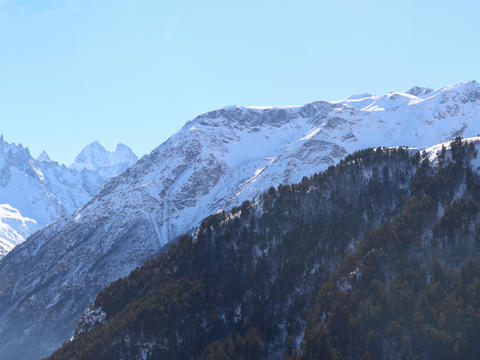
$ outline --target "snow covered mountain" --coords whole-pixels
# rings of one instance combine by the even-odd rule
[[[480,85],[474,81],[434,90],[416,87],[405,93],[396,92],[383,96],[364,94],[333,102],[318,101],[304,106],[282,107],[228,107],[204,114],[189,122],[177,133],[120,175],[109,181],[97,196],[80,209],[39,231],[5,257],[0,263],[0,353],[17,355],[24,352],[26,358],[45,355],[70,336],[81,313],[107,283],[125,275],[161,250],[163,246],[185,231],[193,228],[208,214],[236,205],[279,183],[294,183],[337,162],[348,153],[367,147],[400,145],[423,147],[440,143],[458,136],[470,136],[480,134]]]
[[[118,174],[136,162],[136,157],[126,145],[118,145],[116,153],[109,153],[97,143],[104,152],[99,154],[88,151],[92,145],[87,146],[78,157],[85,153],[89,153],[90,166],[83,168],[76,162],[69,168],[54,161],[43,151],[36,160],[31,156],[29,150],[21,145],[9,144],[1,136],[0,140],[0,202],[4,203],[0,207],[0,258],[36,230],[80,207],[98,193],[110,177]],[[102,156],[101,162],[96,160],[95,155]],[[111,156],[103,158],[104,153]]]
[[[99,142],[96,141],[86,146],[79,154],[69,168],[80,171],[86,169],[97,173],[104,178],[110,178],[119,174],[132,165],[139,159],[137,157],[129,147],[123,144],[119,143],[116,147],[115,151],[111,152],[106,150]]]

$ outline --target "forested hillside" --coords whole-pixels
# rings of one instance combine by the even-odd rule
[[[479,234],[480,184],[479,177],[468,165],[476,152],[472,146],[462,146],[458,140],[453,142],[451,154],[440,153],[438,170],[432,167],[427,160],[423,161],[411,184],[412,195],[404,209],[391,221],[385,222],[365,236],[354,253],[345,257],[329,281],[321,286],[314,305],[309,313],[309,320],[298,359],[477,359],[480,352],[480,289]],[[445,159],[450,154],[453,161]]]
[[[474,143],[455,139],[450,148],[422,154],[401,148],[363,150],[347,157],[340,164],[297,184],[272,188],[260,197],[228,212],[219,213],[206,218],[194,236],[184,236],[165,253],[104,289],[84,316],[74,338],[53,354],[50,359],[247,359],[260,358],[315,359],[424,358],[470,358],[478,351],[480,318],[480,268],[476,261],[480,179],[471,164],[476,155]]]

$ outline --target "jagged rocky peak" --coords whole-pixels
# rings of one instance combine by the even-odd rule
[[[10,143],[5,140],[3,135],[1,135],[0,138],[0,155],[3,154],[7,155],[8,153],[13,154],[21,153],[27,156],[31,156],[28,148],[23,146],[20,142],[18,145],[14,143]]]
[[[37,161],[44,162],[50,162],[52,161],[49,156],[44,149],[36,159]]]
[[[2,136],[0,139],[0,169],[6,167],[12,166],[20,169],[24,168],[26,163],[31,159],[31,156],[28,148],[24,147],[20,144],[8,143]],[[5,176],[5,174],[2,175]]]
[[[94,170],[107,164],[109,160],[108,156],[108,152],[98,141],[94,141],[86,146],[76,157],[74,161],[70,166],[72,168],[78,170],[86,169],[90,170]]]
[[[421,96],[430,93],[435,90],[427,87],[423,87],[415,86],[408,90],[407,93],[408,94],[415,96]]]
[[[118,145],[115,152],[110,153],[97,142],[89,145],[84,151],[84,158],[94,164],[104,164],[102,168],[95,167],[80,169],[68,168],[51,159],[44,150],[35,160],[26,147],[6,142],[2,134],[0,138],[0,201],[11,208],[13,212],[0,211],[0,259],[29,235],[40,228],[80,207],[98,193],[110,178],[119,174],[135,162],[137,158],[127,146],[122,144]],[[21,221],[13,221],[11,214],[16,214],[16,219],[22,218],[27,220]]]
[[[115,152],[121,154],[123,154],[137,158],[131,148],[126,145],[122,143],[118,143],[115,149]]]
[[[85,169],[97,172],[103,175],[107,175],[110,177],[117,175],[135,163],[138,159],[131,149],[126,145],[119,143],[116,147],[114,151],[107,151],[104,146],[97,141],[94,141],[83,149],[77,156],[74,161],[70,166],[70,168],[80,171]]]

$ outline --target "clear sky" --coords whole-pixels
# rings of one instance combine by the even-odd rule
[[[68,0],[0,0],[0,131],[8,141],[27,145],[35,157],[43,148],[55,159],[69,164],[86,143],[98,140],[111,150],[119,141],[130,145],[137,154],[142,155],[150,151],[179,129],[185,122],[206,111],[229,105],[279,105],[302,104],[317,100],[337,100],[356,93],[371,92],[377,94],[406,90],[415,85],[436,88],[473,79],[480,80],[480,4],[476,1],[300,1],[256,1]]]

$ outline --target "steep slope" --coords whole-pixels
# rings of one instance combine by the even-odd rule
[[[85,347],[86,353],[67,352],[65,358],[73,357],[81,354],[80,358],[122,358],[126,355],[117,347],[124,337],[130,337],[132,346],[127,358],[139,358],[142,351],[158,358],[189,359],[205,346],[223,334],[230,335],[256,323],[261,331],[270,327],[272,352],[285,335],[271,329],[271,323],[281,324],[299,335],[302,325],[300,304],[310,302],[317,283],[322,281],[352,244],[356,243],[365,231],[384,220],[388,219],[401,209],[408,193],[405,189],[417,166],[418,159],[410,158],[406,150],[366,151],[349,158],[346,163],[298,184],[269,190],[255,203],[246,202],[228,213],[223,212],[206,218],[195,237],[185,236],[165,254],[141,267],[128,277],[113,284],[100,293],[77,334],[92,326],[91,318],[106,316],[105,327],[109,327],[116,336],[109,337],[99,329],[75,342],[75,348]],[[386,179],[371,175],[386,166],[394,175]],[[133,328],[146,337],[141,338],[134,334]],[[89,346],[91,335],[98,339]],[[117,326],[127,318],[126,326]],[[105,343],[113,343],[111,349]]]
[[[23,241],[37,224],[35,220],[22,216],[18,210],[7,204],[0,204],[0,257],[3,257],[17,245]]]
[[[330,280],[320,287],[309,317],[300,352],[294,358],[298,360],[317,359],[393,359],[477,359],[480,348],[480,208],[479,143],[476,139],[476,147],[453,144],[451,152],[444,152],[437,148],[439,156],[423,162],[411,184],[412,196],[404,210],[391,221],[384,223],[375,230],[367,234],[354,252],[343,259],[342,264],[334,273]]]
[[[467,136],[480,133],[480,90],[478,82],[469,82],[433,91],[413,89],[408,93],[392,93],[385,96],[359,95],[336,102],[317,102],[299,107],[276,108],[264,107],[229,107],[204,114],[189,122],[176,134],[118,177],[112,179],[95,198],[79,210],[37,233],[0,263],[0,280],[4,285],[0,292],[0,314],[5,331],[15,326],[20,332],[18,339],[11,340],[0,333],[0,350],[20,348],[27,339],[23,332],[33,338],[47,331],[40,326],[47,318],[50,323],[51,343],[44,342],[43,353],[68,337],[82,311],[105,285],[129,272],[159,252],[165,244],[198,224],[206,214],[229,208],[255,196],[273,185],[294,183],[337,162],[349,152],[370,146],[394,146],[398,145],[423,146],[439,143],[461,134]],[[25,322],[20,325],[11,323],[19,311]]]
[[[472,317],[471,330],[480,328],[474,314],[480,307],[478,299],[467,294],[471,285],[477,292],[478,284],[464,283],[459,295],[453,282],[450,288],[442,263],[456,273],[469,257],[478,253],[478,231],[480,223],[480,184],[478,152],[480,139],[476,138],[464,143],[458,141],[429,149],[421,156],[402,150],[367,150],[349,157],[340,165],[297,185],[271,189],[254,204],[246,202],[231,212],[218,214],[205,219],[195,237],[185,236],[165,254],[136,270],[128,277],[113,283],[99,294],[91,308],[86,312],[74,339],[53,355],[51,359],[192,359],[223,359],[235,352],[234,358],[278,358],[292,356],[305,331],[305,310],[312,308],[301,356],[306,359],[343,358],[395,358],[401,353],[406,359],[419,355],[426,359],[451,358],[463,354],[460,358],[472,358],[478,351],[478,337],[464,329],[464,319]],[[430,330],[421,327],[431,325],[427,310],[414,320],[409,308],[426,306],[414,304],[415,295],[423,286],[426,300],[431,296],[442,304],[441,316]],[[464,298],[472,309],[472,314],[458,314],[462,322],[449,322],[453,297]],[[405,342],[400,336],[410,335],[412,342],[409,352],[400,353],[396,349]],[[443,271],[444,286],[451,295],[441,294],[437,282]],[[433,270],[418,271],[434,259],[438,261]],[[474,268],[472,275],[480,282],[479,272]],[[446,334],[435,334],[441,325]],[[324,282],[337,267],[330,282]],[[319,287],[320,291],[316,301],[314,295]],[[422,337],[414,342],[416,332]],[[466,308],[459,304],[459,311]]]
[[[109,162],[104,160],[101,167],[91,166],[87,169],[82,169],[78,166],[74,169],[70,169],[51,160],[44,151],[37,159],[32,158],[28,149],[20,145],[10,144],[3,140],[3,135],[0,139],[0,199],[7,207],[0,214],[0,221],[2,225],[2,231],[0,235],[0,256],[2,256],[36,230],[80,207],[98,193],[110,177],[118,174],[136,161],[135,156],[125,150],[125,145],[119,145],[120,151],[115,153],[117,158]],[[91,154],[91,159],[95,159],[95,154]],[[24,219],[20,220],[21,215]],[[83,150],[82,154],[87,150]]]

